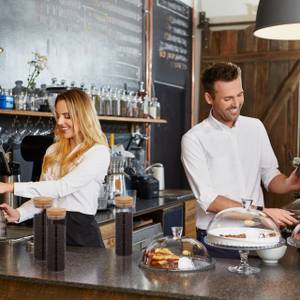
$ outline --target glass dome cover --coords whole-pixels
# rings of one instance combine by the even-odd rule
[[[200,242],[192,238],[186,237],[181,237],[182,231],[182,227],[172,227],[172,231],[173,237],[169,236],[157,239],[151,242],[144,252],[140,266],[144,268],[152,270],[185,272],[190,271],[202,271],[210,269],[214,267],[215,263],[214,259],[211,258],[205,246]]]
[[[207,230],[207,241],[212,244],[223,246],[235,247],[237,248],[242,247],[251,248],[272,247],[280,243],[282,239],[279,229],[272,219],[262,212],[251,208],[249,204],[249,207],[239,207],[226,209],[216,214],[209,224]]]
[[[235,266],[229,266],[228,271],[236,273],[246,275],[254,274],[260,272],[259,268],[250,266],[248,263],[248,255],[250,250],[255,250],[272,248],[276,248],[282,245],[284,241],[279,230],[279,229],[272,219],[262,212],[251,208],[252,200],[250,199],[243,199],[242,201],[243,207],[229,208],[222,211],[215,215],[215,216],[208,225],[206,241],[210,246],[231,250],[239,250],[240,258],[240,264]]]

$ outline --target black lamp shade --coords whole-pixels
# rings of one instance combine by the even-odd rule
[[[260,0],[258,7],[256,18],[256,25],[254,35],[261,38],[279,40],[300,40],[300,0]]]

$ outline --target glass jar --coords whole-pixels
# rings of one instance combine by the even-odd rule
[[[116,243],[115,250],[117,255],[122,256],[127,256],[132,254],[132,244],[133,222],[133,210],[132,212],[133,201],[132,197],[128,196],[120,196],[115,198],[116,212],[116,221],[115,225],[116,237]]]
[[[121,114],[120,103],[120,99],[117,89],[112,96],[112,115],[115,116],[120,116]]]
[[[48,208],[47,211],[47,244],[46,242],[47,248],[47,269],[50,271],[63,271],[65,268],[65,263],[66,241],[66,222],[65,218],[66,214],[66,210],[62,208]]]
[[[143,106],[143,118],[147,118],[149,115],[149,98],[147,95],[144,97]]]
[[[139,118],[143,118],[144,114],[143,109],[143,101],[142,97],[138,97],[137,101],[138,115]]]
[[[23,91],[24,93],[26,89],[27,88],[23,87],[22,83],[23,85],[23,81],[19,80],[18,79],[15,83],[16,86],[12,89],[12,94],[13,96],[18,95],[20,95]]]
[[[46,258],[46,225],[47,221],[46,216],[46,209],[51,207],[53,202],[53,198],[47,197],[36,197],[38,198],[33,198],[33,203],[35,207],[41,209],[40,212],[35,214],[33,219],[34,243],[34,257],[39,260],[45,260]]]
[[[112,99],[110,90],[108,88],[108,90],[105,94],[103,102],[103,105],[104,115],[108,116],[112,115]]]
[[[139,117],[138,99],[137,95],[135,95],[132,100],[132,117],[137,118]]]
[[[126,117],[127,115],[127,110],[128,102],[127,104],[128,100],[126,94],[126,93],[124,90],[121,96],[120,102],[121,114],[122,117]]]

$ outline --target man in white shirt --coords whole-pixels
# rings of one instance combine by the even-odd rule
[[[295,169],[288,178],[278,170],[278,163],[274,153],[264,126],[260,120],[239,115],[244,101],[244,95],[241,78],[241,71],[239,67],[231,63],[218,63],[204,71],[202,78],[205,99],[212,108],[209,117],[189,130],[182,138],[182,160],[189,183],[198,202],[196,227],[198,239],[203,242],[208,224],[215,214],[224,209],[241,206],[241,199],[253,199],[253,205],[269,216],[280,226],[291,225],[298,222],[289,211],[276,208],[264,208],[263,192],[261,186],[261,181],[268,191],[281,194],[300,189],[300,180],[295,173]]]

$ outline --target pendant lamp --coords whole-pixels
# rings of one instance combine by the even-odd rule
[[[254,32],[254,36],[261,38],[279,40],[300,40],[300,0],[260,0],[258,7],[256,18],[256,24]]]

